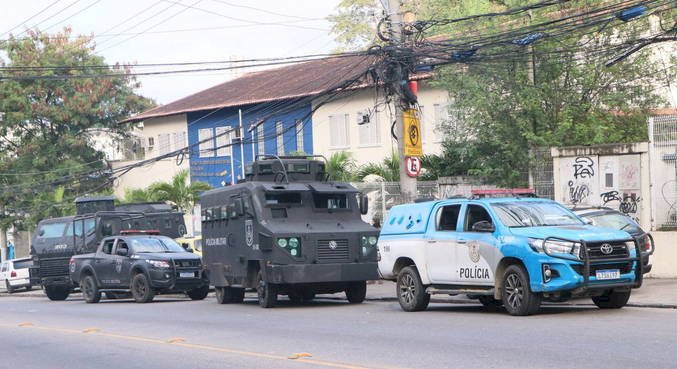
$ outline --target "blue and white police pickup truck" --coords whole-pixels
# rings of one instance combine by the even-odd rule
[[[621,308],[627,303],[632,289],[642,285],[642,264],[638,263],[639,247],[628,233],[617,229],[595,227],[587,224],[569,210],[552,200],[524,197],[475,198],[458,198],[401,205],[393,207],[383,225],[378,242],[380,272],[383,278],[396,281],[398,301],[404,311],[425,310],[432,294],[465,294],[480,301],[483,305],[496,307],[503,304],[510,315],[529,315],[537,312],[543,300],[560,302],[574,297],[589,296],[599,308]]]

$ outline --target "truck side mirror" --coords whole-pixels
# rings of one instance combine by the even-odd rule
[[[359,196],[359,205],[360,213],[365,216],[368,212],[369,204],[368,196],[364,194],[360,193]]]
[[[128,256],[128,249],[126,248],[121,248],[116,250],[116,255],[121,256]]]
[[[484,220],[486,221],[479,221],[473,224],[471,229],[475,232],[493,232],[495,231],[495,227],[491,222]]]

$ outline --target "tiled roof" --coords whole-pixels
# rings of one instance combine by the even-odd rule
[[[315,95],[335,86],[346,80],[351,80],[366,72],[369,66],[375,62],[377,57],[358,55],[314,60],[262,71],[249,73],[241,77],[215,86],[167,104],[154,108],[122,121],[122,123],[137,122],[150,118],[168,116],[190,112],[281,100]],[[367,86],[366,82],[363,87]]]

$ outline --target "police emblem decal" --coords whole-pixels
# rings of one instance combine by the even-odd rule
[[[330,242],[329,240],[328,246],[330,249],[335,250],[337,247],[337,242],[335,240],[331,240]]]
[[[251,247],[252,246],[254,241],[253,226],[253,220],[249,219],[245,221],[245,239],[247,246]]]
[[[479,244],[476,242],[472,242],[468,244],[469,257],[474,263],[478,263],[480,261],[480,257]]]

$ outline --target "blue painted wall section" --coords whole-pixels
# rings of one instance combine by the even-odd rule
[[[231,184],[231,160],[233,160],[235,182],[242,178],[242,167],[252,162],[252,150],[258,155],[261,143],[256,141],[252,146],[252,134],[254,141],[258,140],[258,130],[263,130],[264,136],[263,151],[267,154],[278,154],[278,143],[276,129],[276,122],[282,122],[285,131],[283,145],[285,154],[301,151],[307,154],[313,154],[311,110],[310,104],[291,110],[286,109],[284,113],[274,114],[275,110],[285,106],[282,101],[268,104],[260,104],[231,108],[193,112],[187,114],[188,134],[188,141],[191,146],[190,157],[190,164],[191,180],[205,182],[216,188]],[[242,120],[244,129],[243,146],[235,137],[235,131],[232,132],[232,156],[226,155],[228,150],[219,150],[219,144],[226,144],[225,140],[216,136],[217,127],[229,127],[235,129],[239,127],[238,109],[242,109]],[[201,129],[210,129],[213,139],[212,150],[204,151],[201,156],[199,143],[199,133]],[[305,118],[302,131],[303,148],[298,147],[297,122]],[[263,123],[258,125],[255,131],[249,132],[249,127],[263,119]],[[244,163],[241,162],[241,153],[244,149]]]

